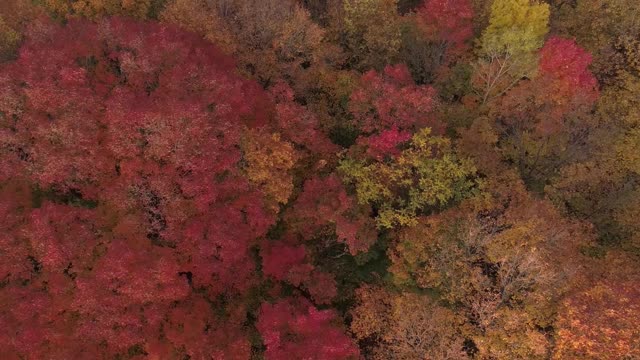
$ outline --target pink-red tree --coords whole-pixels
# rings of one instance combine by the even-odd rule
[[[300,235],[303,239],[310,240],[319,234],[335,232],[339,240],[347,244],[350,253],[366,252],[376,239],[377,234],[372,219],[368,217],[369,208],[360,206],[354,198],[348,195],[341,181],[337,175],[333,174],[325,178],[313,178],[305,182],[302,192],[294,203],[288,215],[289,222],[294,232]]]
[[[350,95],[349,110],[353,118],[354,126],[365,136],[382,132],[386,130],[396,129],[400,131],[414,131],[418,128],[431,127],[434,134],[440,134],[444,129],[443,124],[435,118],[433,111],[436,104],[436,92],[432,87],[424,85],[416,86],[405,64],[404,65],[387,66],[381,74],[373,70],[366,73],[361,77],[359,87]]]
[[[458,50],[473,34],[473,8],[468,0],[427,0],[417,10],[417,17],[419,26],[423,29],[426,37],[430,40],[436,42],[443,42],[447,46]]]
[[[282,82],[279,82],[269,89],[269,93],[275,104],[275,108],[276,116],[272,126],[278,131],[282,133],[284,137],[293,143],[305,149],[312,154],[326,157],[336,152],[337,148],[321,130],[319,121],[314,113],[294,101],[294,92],[288,85]]]
[[[540,58],[538,75],[530,81],[522,83],[507,94],[504,99],[500,110],[505,117],[514,119],[510,121],[526,121],[518,126],[531,128],[535,130],[541,135],[548,135],[562,130],[565,125],[564,121],[566,116],[572,113],[583,111],[593,105],[598,97],[597,81],[588,68],[591,63],[591,55],[580,47],[572,40],[552,36],[545,44],[540,51]]]
[[[297,298],[282,299],[274,304],[263,303],[261,307],[257,327],[267,348],[265,358],[269,360],[302,359],[324,360],[345,359],[356,359],[360,356],[358,349],[350,338],[338,327],[334,325],[336,318],[335,312],[331,310],[319,310],[303,299]]]
[[[592,56],[586,51],[578,46],[574,40],[554,36],[548,39],[540,51],[540,59],[539,68],[542,75],[547,77],[553,81],[557,91],[553,95],[560,97],[568,95],[571,96],[582,96],[591,101],[596,101],[598,94],[597,81],[594,75],[589,71],[589,67],[592,61]]]
[[[275,280],[281,281],[306,290],[316,304],[329,304],[337,294],[337,289],[335,280],[331,274],[321,271],[311,264],[312,259],[307,256],[304,245],[300,244],[287,244],[295,241],[291,238],[284,241],[270,242],[263,243],[261,247],[262,267],[263,273],[268,277]]]
[[[170,27],[115,18],[97,24],[73,20],[63,27],[47,22],[34,23],[16,61],[0,68],[0,161],[3,181],[9,178],[37,188],[46,200],[33,211],[7,189],[0,211],[12,214],[5,225],[7,232],[0,240],[3,256],[1,272],[8,283],[2,293],[0,322],[12,332],[0,340],[14,357],[33,358],[113,357],[124,354],[153,354],[158,358],[179,357],[179,353],[193,357],[246,358],[249,350],[243,325],[246,315],[241,302],[247,289],[258,282],[249,250],[274,222],[275,214],[265,206],[264,194],[243,176],[239,143],[246,128],[264,126],[272,120],[273,103],[258,85],[235,74],[234,62],[200,37]],[[221,306],[221,312],[236,320],[218,322],[203,304],[221,297],[238,299],[232,306]],[[191,300],[195,288],[203,299]],[[200,319],[198,323],[187,323],[190,316]]]

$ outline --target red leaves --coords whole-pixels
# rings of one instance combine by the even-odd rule
[[[306,287],[315,303],[320,304],[329,304],[337,295],[336,281],[333,276],[327,273],[317,271],[312,274],[311,278],[307,281]]]
[[[286,83],[280,82],[274,85],[270,90],[270,94],[275,104],[275,119],[274,130],[281,133],[285,138],[297,145],[305,147],[313,153],[325,156],[335,152],[337,148],[320,130],[320,126],[316,115],[302,106],[294,102],[294,92]]]
[[[10,168],[9,178],[26,179],[60,202],[85,202],[93,199],[99,208],[85,208],[45,201],[41,207],[31,212],[16,198],[0,206],[0,213],[24,213],[2,225],[9,235],[0,235],[0,250],[11,262],[0,261],[1,281],[11,281],[8,287],[19,286],[20,279],[34,282],[20,294],[11,292],[6,299],[8,306],[19,300],[37,313],[16,330],[16,338],[33,339],[34,346],[19,346],[18,354],[40,358],[37,342],[59,341],[74,354],[60,358],[78,357],[82,348],[110,357],[136,346],[155,348],[152,339],[161,337],[160,326],[170,307],[188,298],[195,287],[211,298],[242,294],[258,281],[249,249],[275,221],[274,214],[266,209],[262,193],[252,190],[240,170],[241,155],[238,144],[245,127],[266,125],[272,114],[268,111],[270,100],[257,84],[236,76],[233,61],[196,36],[169,27],[112,18],[99,24],[72,21],[64,27],[43,26],[28,39],[15,64],[0,67],[0,111],[6,115],[0,128],[0,166]],[[248,358],[248,348],[243,332],[218,326],[211,334],[199,328],[197,336],[173,336],[174,343],[161,358],[182,347],[193,357]],[[41,325],[54,320],[61,326],[73,321],[72,329],[62,330]],[[208,347],[202,342],[214,334],[224,340]],[[0,322],[11,323],[14,316],[0,314]],[[48,308],[51,313],[41,314],[40,307]]]
[[[536,135],[549,136],[567,130],[566,118],[570,115],[576,117],[589,111],[599,96],[597,81],[588,68],[591,62],[591,55],[577,45],[575,41],[557,37],[553,37],[548,40],[540,51],[539,74],[529,81],[524,81],[509,91],[502,100],[500,112],[508,122],[516,123],[520,121],[525,123],[517,126],[535,127]]]
[[[303,191],[296,201],[290,215],[295,231],[301,234],[304,239],[309,240],[328,226],[335,226],[335,231],[339,240],[347,243],[351,255],[363,251],[367,251],[369,247],[376,239],[375,227],[368,215],[367,208],[361,208],[346,192],[338,176],[333,174],[323,179],[314,178],[305,182]]]
[[[335,174],[325,178],[313,178],[305,182],[303,191],[296,201],[294,210],[297,218],[305,220],[306,224],[304,231],[312,226],[319,226],[329,221],[338,214],[347,210],[350,206],[352,201],[348,196],[339,178]]]
[[[361,138],[359,142],[368,144],[366,152],[368,156],[378,160],[382,160],[387,156],[395,157],[400,153],[400,149],[398,149],[398,145],[406,142],[411,139],[411,133],[404,131],[400,132],[395,128],[383,131],[377,135],[373,135],[367,138]]]
[[[89,86],[86,71],[74,61],[90,52],[99,52],[100,48],[94,31],[86,31],[73,34],[56,29],[48,31],[43,42],[37,41],[27,42],[21,51],[18,61],[2,68],[0,78],[8,76],[12,79],[13,86],[7,86],[0,89],[3,95],[15,99],[21,99],[21,103],[13,102],[3,102],[1,111],[16,115],[14,124],[16,131],[13,135],[12,141],[16,149],[20,149],[18,156],[27,167],[32,177],[44,186],[55,185],[63,189],[72,187],[79,188],[89,188],[87,182],[96,182],[103,171],[107,171],[109,164],[105,161],[105,157],[94,145],[100,142],[102,132],[99,114],[103,108],[99,99]],[[69,40],[75,37],[78,42]]]
[[[55,185],[63,189],[72,188],[80,189],[86,197],[110,186],[116,164],[126,169],[126,162],[132,161],[136,169],[148,168],[145,175],[151,176],[154,172],[168,174],[168,169],[153,169],[152,164],[171,164],[184,173],[190,172],[194,177],[205,176],[212,177],[231,168],[240,157],[236,147],[243,124],[264,124],[268,115],[264,110],[267,99],[256,84],[237,77],[233,72],[233,62],[197,37],[173,29],[151,24],[141,24],[119,19],[113,19],[100,25],[74,22],[63,28],[51,30],[50,41],[27,43],[16,64],[5,69],[18,82],[26,85],[18,87],[2,86],[3,95],[16,100],[15,91],[25,98],[25,109],[21,110],[17,101],[4,102],[2,111],[20,114],[14,144],[27,154],[30,173],[43,186]],[[80,33],[79,41],[71,41]]]
[[[431,127],[434,133],[439,134],[443,129],[443,124],[436,120],[432,112],[435,105],[435,90],[429,86],[416,86],[413,82],[406,66],[401,64],[394,66],[387,66],[382,74],[372,70],[364,74],[360,81],[360,87],[352,93],[349,105],[349,110],[353,116],[355,125],[364,134],[371,134],[395,128],[400,131],[411,130],[423,127]]]
[[[97,281],[101,287],[110,290],[128,299],[123,301],[133,304],[137,303],[173,301],[186,297],[189,291],[187,281],[179,275],[180,267],[176,260],[175,255],[171,249],[146,246],[138,248],[134,245],[128,244],[123,241],[116,241],[111,244],[107,253],[101,258],[94,271]]]
[[[227,206],[212,207],[209,214],[203,214],[189,221],[184,228],[173,229],[177,240],[176,249],[183,259],[183,271],[192,271],[194,287],[205,287],[212,296],[224,293],[243,292],[255,283],[253,262],[249,255],[249,247],[257,236],[252,230],[252,226],[245,221],[248,212],[241,208],[234,208],[231,203]],[[256,203],[260,204],[260,198],[255,198]]]
[[[247,339],[243,336],[240,326],[233,319],[217,320],[212,310],[211,304],[204,299],[197,296],[193,296],[166,312],[167,320],[162,325],[163,331],[166,335],[166,339],[158,339],[152,342],[146,349],[151,358],[163,359],[172,357],[171,348],[167,349],[167,342],[171,344],[177,349],[184,348],[185,354],[194,359],[219,359],[244,360],[250,357],[250,345]],[[160,312],[159,316],[165,315]]]
[[[335,313],[331,310],[318,310],[307,302],[301,299],[286,299],[273,304],[264,303],[261,307],[257,327],[267,348],[265,358],[269,360],[302,359],[332,360],[337,359],[356,359],[359,355],[359,351],[350,338],[345,335],[341,330],[332,324],[336,317]]]
[[[97,261],[92,272],[86,274],[80,273],[74,282],[75,286],[74,297],[68,309],[80,315],[75,329],[78,335],[82,334],[89,342],[96,343],[106,342],[108,346],[107,351],[116,352],[122,351],[138,343],[143,343],[155,330],[154,311],[166,312],[172,302],[186,298],[190,292],[187,280],[179,275],[180,268],[171,249],[133,243],[118,239],[111,244],[106,254]]]
[[[472,22],[473,18],[473,9],[468,0],[426,0],[422,6],[417,11],[418,22],[425,32],[426,36],[433,41],[441,41],[446,42],[455,47],[461,47],[473,34]]]
[[[616,359],[628,357],[632,358],[640,355],[640,350],[638,346],[638,337],[640,333],[640,291],[637,285],[637,281],[624,282],[615,280],[606,284],[600,283],[592,284],[585,290],[569,296],[563,303],[559,316],[558,325],[558,335],[556,352],[557,358],[583,358]]]
[[[438,302],[457,303],[469,322],[437,306],[406,317],[407,303],[422,311],[431,300],[401,296],[362,307],[354,329],[370,357],[403,357],[391,348],[406,349],[409,358],[465,356],[460,331],[472,337],[464,347],[499,357],[506,329],[528,323],[516,348],[531,346],[534,355],[547,354],[547,338],[536,329],[565,327],[586,337],[567,336],[568,341],[594,343],[612,339],[622,348],[636,338],[637,294],[627,282],[572,294],[566,301],[561,323],[552,324],[557,291],[537,293],[558,275],[570,285],[579,242],[583,228],[533,215],[552,206],[513,206],[527,191],[505,192],[490,185],[521,188],[520,178],[503,168],[516,166],[534,188],[541,191],[567,159],[589,146],[583,139],[597,136],[587,118],[598,95],[597,83],[588,70],[592,57],[570,40],[552,37],[540,51],[539,72],[513,78],[515,86],[449,124],[451,132],[478,118],[466,135],[484,138],[485,149],[471,149],[470,153],[489,160],[496,170],[479,169],[488,186],[478,186],[478,198],[457,202],[473,192],[475,167],[465,159],[458,160],[448,138],[430,136],[443,134],[445,125],[436,114],[458,115],[459,102],[472,103],[474,56],[466,51],[473,32],[471,0],[426,0],[416,14],[396,15],[396,0],[382,0],[388,19],[364,19],[363,35],[348,17],[340,21],[340,1],[312,14],[328,31],[313,23],[297,1],[227,1],[229,6],[210,6],[212,1],[172,1],[173,13],[161,18],[186,24],[200,5],[205,23],[186,26],[219,41],[211,32],[232,33],[240,45],[233,51],[246,59],[241,76],[233,60],[201,37],[170,26],[117,18],[69,19],[63,23],[33,21],[26,36],[12,31],[24,26],[0,22],[0,36],[23,45],[15,61],[0,64],[0,329],[0,352],[10,359],[355,359],[361,354],[344,328],[356,289],[364,284],[390,285],[400,294],[416,286],[438,290]],[[437,240],[446,246],[437,249],[375,227],[412,226],[418,213],[437,217],[451,205],[455,227],[423,229],[422,240]],[[393,54],[364,75],[353,68],[375,47]],[[608,322],[630,330],[602,340],[590,328],[606,329]],[[440,110],[435,88],[415,84],[412,75],[422,84],[435,80],[447,94]],[[528,69],[529,61],[492,61],[492,65]],[[403,64],[379,69],[392,59],[408,61],[411,71]],[[58,0],[61,6],[81,7],[85,1]],[[459,173],[455,179],[428,178],[437,173]],[[388,354],[372,349],[383,343],[391,345]],[[242,76],[260,77],[261,85]],[[462,279],[464,287],[449,289]],[[532,244],[522,252],[522,240]]]
[[[316,269],[308,261],[305,249],[303,245],[295,246],[287,245],[281,242],[274,243],[263,243],[261,249],[261,255],[263,262],[263,270],[264,274],[274,279],[287,282],[297,287],[301,287],[306,289],[317,304],[328,304],[337,294],[336,284],[334,278],[329,274]]]
[[[29,249],[26,241],[22,238],[21,229],[24,215],[30,210],[31,201],[30,190],[27,186],[9,183],[0,185],[0,221],[0,281],[25,280],[29,278],[32,267],[28,259],[29,253]]]
[[[74,264],[75,268],[89,266],[92,254],[98,242],[98,236],[94,226],[94,214],[89,210],[54,204],[47,202],[40,208],[33,211],[30,216],[30,224],[23,233],[30,241],[33,254],[48,271],[61,272],[70,264]]]
[[[592,61],[591,55],[577,45],[575,41],[558,37],[551,37],[545,44],[540,51],[540,60],[539,67],[540,71],[544,76],[548,76],[554,83],[555,91],[560,91],[554,96],[583,96],[587,99],[592,102],[596,100],[598,95],[597,85],[597,81],[588,68]]]
[[[261,249],[261,254],[263,261],[263,270],[264,274],[273,278],[281,281],[285,280],[297,286],[304,280],[307,279],[310,273],[313,269],[312,265],[305,263],[306,252],[304,246],[290,246],[283,244],[264,244]]]

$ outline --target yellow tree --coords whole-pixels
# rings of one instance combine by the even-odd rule
[[[542,46],[547,31],[550,12],[547,4],[535,2],[531,0],[494,0],[491,9],[489,24],[484,31],[480,40],[480,52],[481,58],[476,66],[474,83],[483,103],[502,94],[512,87],[524,76],[532,72],[536,64],[536,59],[534,52]]]
[[[432,136],[430,128],[423,128],[413,135],[409,146],[390,161],[358,154],[358,148],[353,148],[353,154],[341,160],[339,168],[346,181],[354,186],[358,201],[362,204],[368,204],[377,208],[378,215],[376,220],[380,228],[392,228],[396,226],[415,225],[419,214],[431,208],[441,208],[453,201],[460,200],[471,194],[476,183],[473,179],[476,169],[470,160],[458,157],[451,147],[450,141],[444,137]]]
[[[480,40],[483,53],[495,53],[516,55],[533,52],[542,46],[544,37],[548,31],[548,21],[550,13],[548,4],[538,3],[531,0],[494,0],[491,9],[491,14],[488,27],[484,31]]]

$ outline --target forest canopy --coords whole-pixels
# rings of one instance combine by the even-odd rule
[[[396,360],[640,359],[640,79],[640,3],[633,0],[4,0],[0,2],[0,349],[2,359],[231,360]]]

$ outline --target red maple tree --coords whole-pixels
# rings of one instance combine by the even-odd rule
[[[209,299],[243,293],[257,281],[249,250],[274,222],[274,214],[264,206],[264,198],[243,176],[239,165],[241,154],[238,144],[245,128],[265,125],[271,121],[271,101],[258,85],[235,74],[234,62],[204,40],[175,28],[115,18],[97,24],[73,20],[63,27],[43,22],[31,30],[17,60],[0,68],[2,102],[0,110],[11,118],[3,123],[1,137],[2,165],[9,168],[9,177],[33,184],[45,196],[45,202],[5,225],[8,233],[2,237],[3,252],[11,250],[11,258],[1,269],[9,284],[2,298],[2,322],[13,329],[9,339],[2,338],[18,356],[67,358],[85,354],[153,353],[158,338],[172,344],[167,352],[184,352],[197,358],[202,354],[227,354],[238,340],[240,355],[248,352],[240,325],[215,325],[217,330],[238,336],[208,345],[205,326],[190,328],[191,334],[169,331],[178,320],[162,315],[174,313],[200,317],[200,311],[190,309],[204,300],[190,300],[195,289]],[[2,210],[15,214],[21,199],[13,197],[11,202],[3,202]]]
[[[430,127],[437,135],[444,130],[443,124],[435,118],[433,111],[436,104],[436,92],[434,88],[426,85],[417,86],[414,82],[405,64],[393,66],[387,66],[381,74],[373,70],[362,75],[359,87],[355,89],[351,96],[349,104],[349,110],[352,115],[355,127],[360,130],[363,135],[368,135],[396,128],[399,131],[410,131],[423,127]]]
[[[430,40],[444,42],[448,45],[457,48],[461,47],[473,34],[473,9],[468,0],[427,0],[417,10],[417,16],[419,24],[424,30],[426,35]]]
[[[336,318],[334,310],[318,310],[302,298],[291,298],[281,300],[273,304],[264,303],[261,307],[257,326],[267,348],[265,358],[270,360],[303,359],[331,360],[336,359],[358,359],[359,352],[353,341],[344,334],[342,330],[333,324]]]

